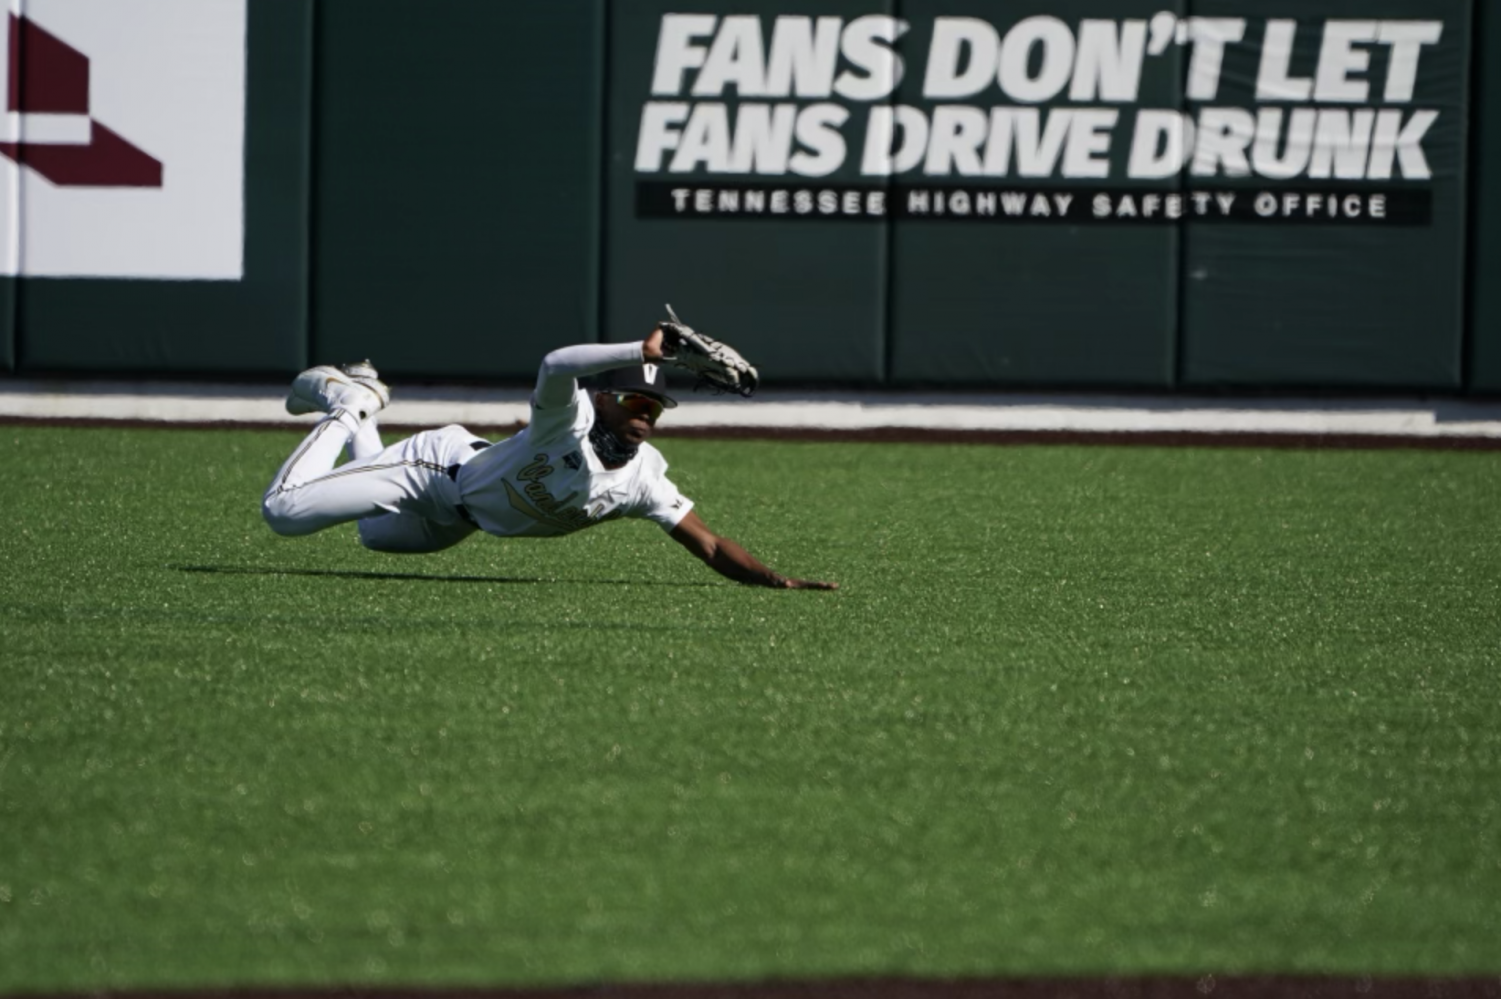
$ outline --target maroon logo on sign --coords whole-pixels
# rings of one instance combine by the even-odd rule
[[[128,187],[162,187],[163,164],[90,116],[89,90],[90,66],[88,57],[26,18],[11,13],[7,22],[8,67],[4,118],[7,127],[0,131],[0,154],[27,167],[57,186]]]

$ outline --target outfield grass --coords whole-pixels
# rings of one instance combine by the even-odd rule
[[[248,983],[524,983],[868,974],[957,975],[1235,971],[1456,973],[1501,972],[1501,454],[664,442],[676,479],[710,523],[787,573],[840,580],[839,593],[774,593],[724,584],[649,524],[613,524],[556,542],[476,539],[439,556],[405,557],[365,553],[348,527],[303,540],[278,539],[259,522],[258,494],[297,437],[282,433],[0,428],[0,990]]]

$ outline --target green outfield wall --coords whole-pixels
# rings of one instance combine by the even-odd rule
[[[976,204],[986,187],[1027,201],[1022,224],[966,217],[937,217],[931,198],[927,214],[898,220],[891,228],[891,381],[975,386],[1044,384],[1125,385],[1164,388],[1173,385],[1179,312],[1180,233],[1177,226],[1066,224],[1057,216],[1061,202],[1083,219],[1099,179],[1069,168],[1069,143],[1083,133],[1084,115],[1121,117],[1116,94],[1072,101],[1072,82],[1040,101],[1017,104],[996,83],[971,96],[948,95],[928,84],[941,19],[963,18],[974,25],[968,35],[990,37],[980,25],[992,25],[1003,40],[1023,21],[1054,17],[1070,25],[1102,16],[1143,27],[1159,9],[1187,16],[1186,4],[1131,0],[1104,8],[1087,0],[1039,0],[1007,6],[1004,20],[994,16],[998,5],[981,0],[909,0],[900,10],[913,26],[903,40],[925,69],[906,73],[892,99],[923,114],[929,123],[928,157],[895,182],[915,192],[948,190],[950,213],[956,194],[968,193]],[[986,158],[997,149],[995,108],[1024,113],[1035,110],[1039,145],[1045,149],[1048,128],[1066,120],[1071,126],[1057,166],[1028,165],[1022,117],[1013,116],[1010,163],[987,164]],[[959,109],[989,130],[976,158],[982,171],[1005,168],[1004,175],[977,176],[956,157],[944,164],[932,155],[941,116]],[[1141,105],[1177,109],[1183,102],[1181,49],[1170,45],[1159,57],[1146,59],[1132,93]],[[1179,179],[1125,179],[1112,186],[1135,197],[1179,191]],[[1125,177],[1129,145],[1116,141],[1101,155],[1099,172]],[[1053,215],[1034,215],[1040,196]],[[978,45],[964,47],[972,70]],[[1049,168],[1047,179],[1023,176]],[[1041,41],[1034,46],[1033,61],[1041,60]]]
[[[1469,375],[1468,385],[1473,392],[1501,393],[1501,69],[1494,57],[1486,58],[1483,54],[1501,52],[1501,10],[1493,3],[1477,3],[1473,80],[1475,130],[1472,164],[1472,223],[1469,264],[1467,274],[1471,292]]]
[[[320,358],[372,357],[394,372],[418,376],[522,378],[534,373],[541,353],[562,343],[597,340],[600,203],[600,134],[604,17],[603,0],[557,0],[548,4],[438,3],[419,12],[397,0],[326,0],[318,5],[313,355]]]
[[[370,357],[393,377],[524,382],[551,346],[642,337],[670,301],[684,318],[742,347],[773,385],[1497,392],[1501,378],[1501,158],[1501,75],[1476,55],[1501,42],[1501,17],[1470,0],[1253,0],[702,0],[564,0],[539,6],[444,0],[417,9],[388,0],[208,0],[168,20],[146,0],[122,0],[101,23],[50,10],[12,23],[12,135],[1,135],[0,369],[23,374],[283,376],[311,363]]]
[[[1352,27],[1378,23],[1378,29],[1413,32],[1414,18],[1443,25],[1441,37],[1418,48],[1410,97],[1386,99],[1400,71],[1392,44],[1351,47],[1369,55],[1369,69],[1323,85],[1343,99],[1355,100],[1352,90],[1369,87],[1368,107],[1319,104],[1351,119],[1374,115],[1399,115],[1398,129],[1422,113],[1437,113],[1420,145],[1431,180],[1413,181],[1396,156],[1389,180],[1339,181],[1340,162],[1329,164],[1335,183],[1318,184],[1311,176],[1269,190],[1282,202],[1300,186],[1303,215],[1311,192],[1348,199],[1364,212],[1379,189],[1398,196],[1419,191],[1431,200],[1431,218],[1418,225],[1229,225],[1197,222],[1186,227],[1183,251],[1184,297],[1182,379],[1187,384],[1424,388],[1454,390],[1461,386],[1466,218],[1465,195],[1470,35],[1468,0],[1430,0],[1404,5],[1319,0],[1298,5],[1299,21],[1287,62],[1289,79],[1310,81],[1318,92],[1321,56],[1328,65],[1328,39],[1303,27],[1309,17],[1346,19]],[[1287,5],[1274,0],[1201,0],[1194,9],[1208,17],[1251,16],[1246,45],[1227,47],[1216,104],[1255,108],[1268,26]],[[1270,188],[1264,177],[1233,182],[1245,198]],[[1268,100],[1259,106],[1296,113],[1291,102]],[[1379,152],[1373,139],[1367,174]]]
[[[606,126],[609,171],[604,226],[605,339],[641,338],[669,301],[685,320],[708,327],[707,316],[718,315],[715,327],[765,369],[799,379],[875,383],[886,379],[890,238],[885,221],[877,217],[809,224],[782,216],[757,221],[731,216],[682,219],[645,208],[637,202],[643,183],[665,196],[664,210],[675,211],[674,195],[710,178],[737,176],[743,180],[779,182],[769,174],[718,174],[720,153],[765,154],[790,168],[797,127],[791,112],[823,102],[786,100],[781,125],[769,103],[723,88],[701,102],[679,94],[653,94],[662,24],[684,23],[677,0],[640,0],[611,5],[608,35],[609,99]],[[892,16],[889,5],[842,0],[831,3],[716,2],[694,5],[694,23],[774,24],[778,14],[800,17],[800,24],[820,15],[845,23],[862,15]],[[762,124],[763,148],[752,148],[751,133],[737,151],[727,130],[749,112]],[[825,163],[822,179],[832,184],[858,182],[857,164],[847,157]],[[686,147],[677,139],[684,124],[669,121],[702,105],[706,108]],[[688,89],[689,68],[654,88]],[[642,140],[643,121],[665,141],[655,145]],[[688,160],[696,144],[705,155]],[[696,49],[701,38],[683,40]]]
[[[0,280],[0,371],[12,371],[15,365],[15,291],[16,283],[14,279],[4,278]]]

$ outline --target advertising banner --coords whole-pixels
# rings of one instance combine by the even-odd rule
[[[1299,17],[1199,16],[1146,4],[1133,16],[1085,14],[1099,3],[993,5],[910,0],[892,15],[839,16],[670,13],[661,16],[648,98],[641,103],[634,156],[638,216],[690,219],[873,220],[881,217],[1065,224],[1168,224],[1185,220],[1317,224],[1411,225],[1431,221],[1431,139],[1445,105],[1419,99],[1418,80],[1430,57],[1442,67],[1443,18],[1365,18]],[[1130,183],[1185,177],[1185,189],[1170,196],[1130,193]],[[1319,196],[1319,188],[1354,180],[1380,182],[1357,195]],[[1257,55],[1250,77],[1224,78],[1239,48]],[[1182,95],[1151,84],[1164,72],[1178,74],[1181,60],[1187,64]],[[1318,50],[1310,73],[1300,76],[1294,60],[1310,46]],[[1263,189],[1246,192],[1225,179],[1261,179]],[[1059,181],[1089,181],[1054,192]],[[1455,97],[1425,89],[1422,98]],[[898,179],[888,197],[885,179]]]
[[[0,227],[13,237],[0,246],[0,274],[29,276],[236,280],[243,276],[246,0],[10,0],[0,5],[0,83],[5,98],[0,120]]]
[[[35,141],[34,116],[77,118],[83,112],[58,111],[66,96],[56,90],[40,108],[32,102],[60,62],[38,61],[29,46],[19,58],[26,112],[18,112],[21,128],[31,138],[11,149],[25,199],[20,206],[22,276],[17,282],[17,361],[21,372],[278,374],[305,367],[307,354],[313,0],[26,0],[20,6],[29,21],[89,58],[87,142]],[[63,51],[29,32],[27,45]],[[55,68],[33,80],[38,64]],[[62,15],[87,8],[90,17]]]
[[[649,232],[655,253],[682,254],[697,281],[733,298],[739,282],[754,284],[757,330],[783,316],[818,313],[826,330],[852,331],[869,319],[844,278],[863,259],[889,293],[879,367],[890,380],[1164,385],[1189,380],[1447,384],[1456,379],[1468,3],[1463,0],[1388,0],[1377,8],[1344,0],[1300,4],[1295,12],[1262,0],[1204,0],[1181,4],[1072,1],[999,5],[971,0],[906,0],[889,9],[780,4],[734,9],[632,6],[612,33],[612,268],[636,237]],[[661,260],[626,261],[612,302],[633,297]],[[1339,318],[1321,304],[1357,294],[1368,283],[1379,306]],[[1393,282],[1415,267],[1434,280]],[[800,263],[787,275],[766,258]]]

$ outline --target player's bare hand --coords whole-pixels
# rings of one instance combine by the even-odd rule
[[[822,582],[818,581],[787,578],[782,582],[782,588],[791,589],[824,590],[837,590],[840,585],[836,582]]]
[[[661,327],[656,327],[645,340],[642,348],[643,360],[649,363],[659,363],[666,359],[663,349],[664,332]]]

